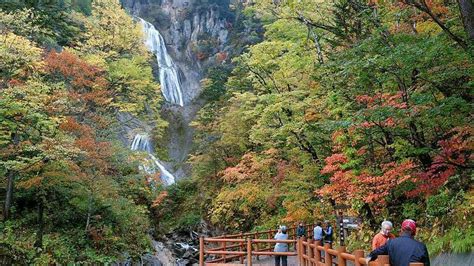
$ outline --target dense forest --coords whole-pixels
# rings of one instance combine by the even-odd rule
[[[150,230],[161,233],[197,230],[204,222],[222,233],[274,228],[280,224],[335,220],[335,206],[349,206],[344,215],[361,218],[360,229],[350,235],[348,248],[368,248],[372,236],[385,218],[398,224],[405,218],[415,219],[420,227],[417,237],[426,242],[431,254],[447,251],[471,252],[474,245],[474,217],[472,95],[474,84],[474,8],[470,0],[408,0],[396,1],[338,0],[273,0],[231,1],[233,14],[228,14],[233,52],[206,71],[199,100],[205,102],[192,124],[195,130],[194,145],[188,159],[191,169],[189,176],[170,186],[156,185],[160,175],[150,175],[138,170],[143,154],[133,152],[119,140],[117,113],[127,113],[154,124],[153,140],[165,139],[167,123],[159,113],[163,101],[158,82],[153,73],[154,57],[146,48],[141,27],[117,0],[0,0],[0,191],[3,219],[0,223],[0,252],[26,264],[111,263],[128,257],[137,258],[150,250]],[[201,0],[200,6],[213,5],[217,2]]]
[[[156,137],[163,133],[160,127],[166,126],[157,113],[161,100],[158,83],[153,80],[151,64],[152,56],[145,50],[141,29],[121,7],[116,0],[99,0],[91,4],[86,2],[30,1],[3,2],[0,17],[0,160],[1,188],[6,188],[3,215],[5,219],[0,225],[0,253],[11,255],[18,262],[42,265],[72,262],[104,263],[115,261],[126,252],[129,256],[137,257],[150,248],[147,231],[150,226],[149,214],[155,197],[143,174],[138,171],[139,155],[133,155],[117,140],[115,113],[126,111],[156,121]]]
[[[385,218],[398,223],[407,218],[413,218],[422,226],[418,237],[427,242],[431,254],[449,250],[458,252],[471,251],[474,242],[472,168],[472,132],[473,46],[472,14],[463,13],[456,1],[378,1],[373,2],[349,0],[325,1],[312,0],[292,1],[261,0],[248,6],[242,13],[263,28],[262,40],[231,61],[231,67],[224,65],[211,69],[203,83],[207,103],[193,124],[197,128],[196,147],[189,159],[193,166],[193,177],[170,189],[162,211],[182,209],[178,226],[188,226],[199,217],[204,217],[227,232],[235,232],[271,228],[283,223],[291,224],[298,221],[335,220],[334,206],[348,205],[345,215],[359,217],[363,220],[362,229],[351,235],[350,247],[369,247],[369,241]],[[166,214],[176,223],[176,211]],[[197,201],[202,208],[194,208]]]

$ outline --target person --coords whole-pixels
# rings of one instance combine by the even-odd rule
[[[323,241],[323,231],[321,222],[317,222],[315,228],[314,226],[313,235],[313,239],[316,241]]]
[[[333,239],[333,229],[329,221],[328,223],[327,221],[326,226],[326,227],[324,231],[324,242],[325,244],[328,243],[331,245],[332,245]]]
[[[288,240],[287,227],[283,225],[284,226],[280,226],[280,228],[274,238],[276,240]],[[275,266],[280,266],[280,260],[282,266],[287,266],[287,256],[280,255],[276,255],[275,258]],[[288,244],[286,243],[276,243],[274,248],[274,252],[288,252]]]
[[[426,266],[430,265],[429,255],[427,250],[426,245],[414,239],[416,232],[416,222],[410,219],[408,219],[403,221],[401,228],[401,232],[400,237],[388,240],[386,244],[371,252],[367,258],[367,262],[376,259],[378,255],[389,255],[390,265],[393,266],[409,266],[410,263],[415,262],[421,262]]]
[[[300,222],[297,228],[296,235],[297,233],[297,237],[305,237],[306,235],[306,229],[302,222]]]
[[[391,232],[391,231],[393,227],[392,223],[389,221],[383,221],[381,225],[381,231],[377,234],[374,237],[372,243],[372,250],[374,250],[386,244],[387,240],[395,238],[395,237]]]

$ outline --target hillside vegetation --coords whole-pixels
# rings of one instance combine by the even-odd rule
[[[132,156],[118,139],[119,125],[116,119],[117,112],[128,112],[157,123],[156,138],[161,136],[165,124],[158,115],[161,98],[158,84],[153,81],[150,56],[143,45],[142,30],[115,0],[96,0],[91,6],[89,1],[74,1],[73,5],[60,1],[2,1],[0,17],[0,162],[1,190],[6,189],[6,202],[2,196],[1,203],[7,207],[3,212],[4,221],[0,223],[0,254],[6,254],[18,263],[32,265],[67,264],[71,262],[96,263],[108,263],[128,257],[137,258],[151,247],[147,232],[150,227],[149,213],[155,196],[138,169],[139,155]]]
[[[335,221],[335,206],[350,205],[345,215],[362,217],[362,229],[351,235],[350,246],[368,248],[372,236],[385,218],[398,223],[405,218],[416,219],[421,227],[419,238],[427,242],[432,253],[450,250],[457,252],[470,251],[474,242],[472,170],[472,140],[473,34],[463,24],[463,16],[456,1],[376,1],[372,3],[356,0],[321,1],[316,0],[286,1],[260,0],[248,6],[242,13],[262,24],[265,31],[262,41],[250,47],[233,61],[231,74],[224,66],[213,69],[204,83],[204,96],[210,101],[201,111],[194,125],[197,129],[195,153],[189,158],[193,166],[193,179],[184,181],[172,190],[162,209],[181,209],[178,227],[186,228],[198,222],[197,217],[204,217],[216,226],[227,231],[247,231],[302,221],[326,220]],[[202,208],[195,209],[196,201]]]
[[[127,113],[154,127],[152,139],[158,144],[165,136],[167,124],[159,115],[162,99],[159,86],[152,74],[153,59],[143,45],[142,29],[120,5],[118,0],[9,0],[0,2],[0,199],[4,207],[0,224],[0,253],[21,264],[106,264],[130,258],[137,259],[151,248],[149,234],[197,230],[205,223],[224,232],[250,231],[303,221],[335,221],[336,207],[347,206],[343,214],[361,218],[361,228],[350,235],[349,249],[368,248],[371,238],[383,220],[388,219],[398,224],[405,218],[416,219],[420,228],[416,237],[427,243],[431,254],[447,251],[471,252],[474,245],[474,220],[472,93],[474,86],[474,16],[467,0],[415,0],[395,1],[337,0],[273,0],[231,1],[226,26],[229,30],[229,47],[213,67],[206,68],[202,97],[206,103],[192,124],[196,130],[193,151],[188,160],[192,168],[190,176],[169,187],[156,186],[159,176],[147,176],[138,170],[143,156],[129,151],[120,140],[124,138],[116,115]],[[229,1],[198,1],[201,13],[206,5],[225,4]],[[211,51],[213,43],[204,42],[195,52]]]

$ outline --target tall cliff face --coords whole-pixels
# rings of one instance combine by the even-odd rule
[[[179,69],[179,73],[183,88],[184,97],[189,101],[196,98],[199,94],[200,90],[199,82],[201,79],[206,68],[221,61],[226,59],[228,53],[226,49],[229,34],[229,30],[232,25],[233,13],[229,11],[230,2],[227,0],[122,0],[124,6],[132,15],[141,17],[154,25],[160,32],[165,40],[168,51],[170,53]]]
[[[227,58],[229,47],[228,43],[229,31],[232,26],[233,14],[230,10],[230,0],[122,0],[122,5],[134,16],[142,18],[154,25],[163,37],[167,51],[176,66],[184,100],[183,106],[169,103],[163,104],[162,117],[169,122],[167,143],[161,143],[157,146],[166,147],[168,151],[168,156],[163,162],[168,170],[178,179],[187,176],[189,172],[185,162],[192,146],[193,130],[189,125],[197,112],[204,103],[198,97],[201,91],[200,81],[208,67],[224,62]],[[157,70],[157,80],[159,75]]]

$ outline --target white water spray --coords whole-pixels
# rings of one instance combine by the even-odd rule
[[[167,50],[166,45],[162,36],[156,28],[150,23],[140,18],[138,18],[142,24],[146,38],[145,44],[151,52],[153,52],[156,56],[160,70],[160,80],[162,92],[165,99],[168,102],[184,106],[184,102],[182,90],[178,74],[177,68]]]
[[[143,151],[147,153],[149,158],[140,166],[140,169],[144,171],[149,174],[153,174],[159,171],[161,179],[165,185],[170,185],[175,183],[175,178],[163,165],[153,154],[153,150],[150,138],[145,134],[136,134],[132,142],[131,147],[131,151]]]

